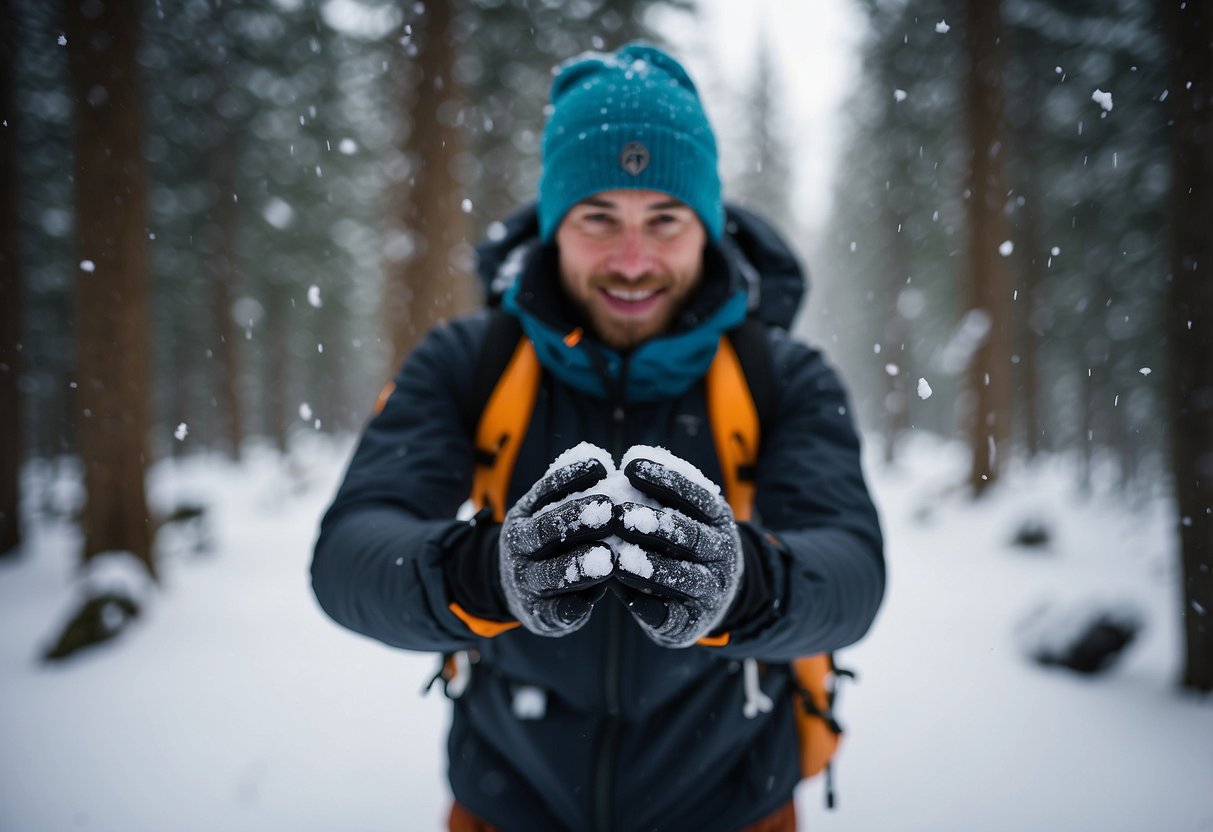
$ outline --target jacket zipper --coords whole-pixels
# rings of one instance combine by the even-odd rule
[[[598,750],[595,783],[595,809],[594,828],[600,832],[611,832],[613,819],[614,773],[618,751],[621,708],[620,704],[622,617],[622,611],[618,603],[606,604],[607,624],[607,640],[604,673],[604,698],[607,715],[603,728]],[[626,412],[622,404],[616,403],[612,406],[611,453],[617,459],[622,456],[624,449]]]

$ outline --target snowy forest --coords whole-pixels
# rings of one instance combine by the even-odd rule
[[[571,56],[643,39],[667,46],[694,68],[721,65],[707,22],[724,14],[725,0],[0,0],[0,737],[0,830],[440,829],[446,803],[443,696],[420,696],[437,660],[362,641],[326,620],[311,596],[306,574],[318,524],[380,389],[430,326],[484,304],[472,246],[534,197],[551,68]],[[726,198],[771,218],[806,264],[811,288],[792,335],[822,348],[847,383],[888,545],[889,597],[869,637],[845,656],[861,677],[841,695],[847,734],[838,769],[839,808],[825,811],[818,782],[796,793],[807,829],[1213,829],[1213,3],[1189,0],[820,0],[844,9],[854,60],[819,79],[838,91],[836,155],[809,154],[793,120],[792,61],[773,35],[814,17],[806,2],[756,3],[762,37],[740,46],[745,72],[697,77],[719,131]],[[822,219],[805,216],[802,172],[829,171]]]

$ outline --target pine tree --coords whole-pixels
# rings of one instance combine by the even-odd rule
[[[1004,140],[1002,118],[1003,32],[999,0],[971,0],[967,3],[966,42],[969,63],[966,104],[969,134],[968,223],[969,236],[967,254],[970,314],[981,314],[985,331],[968,367],[969,395],[973,403],[967,427],[972,461],[969,482],[974,495],[981,495],[998,477],[1001,467],[999,448],[1005,457],[1011,434],[1012,285],[1003,247],[1011,239],[1004,209],[1006,197],[1003,169]]]
[[[756,48],[757,59],[753,76],[745,95],[745,139],[735,172],[726,190],[738,203],[771,220],[786,238],[793,239],[796,223],[792,206],[792,160],[783,137],[783,126],[779,121],[780,103],[783,99],[768,37],[764,31]]]
[[[67,42],[75,107],[75,160],[78,269],[77,364],[80,452],[83,464],[86,498],[83,519],[85,561],[109,551],[129,551],[156,575],[151,544],[152,530],[144,490],[149,422],[149,270],[147,250],[147,183],[143,152],[143,105],[135,56],[140,25],[138,0],[74,1],[68,4]]]
[[[454,167],[465,146],[466,135],[461,123],[466,100],[455,74],[455,57],[461,47],[457,34],[457,3],[432,3],[400,32],[403,47],[392,51],[392,84],[402,97],[398,112],[409,114],[398,151],[397,177],[389,191],[383,319],[384,332],[392,346],[388,372],[394,370],[435,321],[448,318],[472,308],[471,262],[468,249],[469,222],[463,206],[466,197],[454,174]]]
[[[1173,116],[1170,263],[1166,333],[1168,346],[1173,468],[1184,592],[1185,663],[1181,685],[1205,692],[1213,690],[1213,500],[1213,238],[1208,231],[1213,202],[1213,5],[1169,0],[1163,6],[1172,58],[1170,65],[1170,111]]]
[[[20,474],[22,459],[22,396],[19,383],[23,365],[22,354],[24,290],[21,239],[16,131],[19,119],[15,102],[14,72],[16,60],[15,27],[11,25],[14,13],[8,0],[0,0],[0,19],[8,21],[0,35],[0,557],[15,552],[21,540],[20,495]]]

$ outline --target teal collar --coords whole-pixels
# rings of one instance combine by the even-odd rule
[[[600,399],[620,399],[625,402],[647,402],[679,396],[704,377],[715,355],[720,337],[743,323],[747,310],[747,294],[745,290],[736,291],[708,317],[692,329],[647,341],[625,356],[588,337],[570,337],[569,331],[561,331],[525,310],[518,302],[519,280],[504,293],[502,308],[519,319],[524,332],[533,343],[541,365],[561,381],[582,392]]]

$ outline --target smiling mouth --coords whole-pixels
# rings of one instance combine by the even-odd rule
[[[615,300],[630,303],[639,303],[647,300],[659,294],[660,289],[637,289],[629,290],[608,288],[603,290],[608,297]]]

